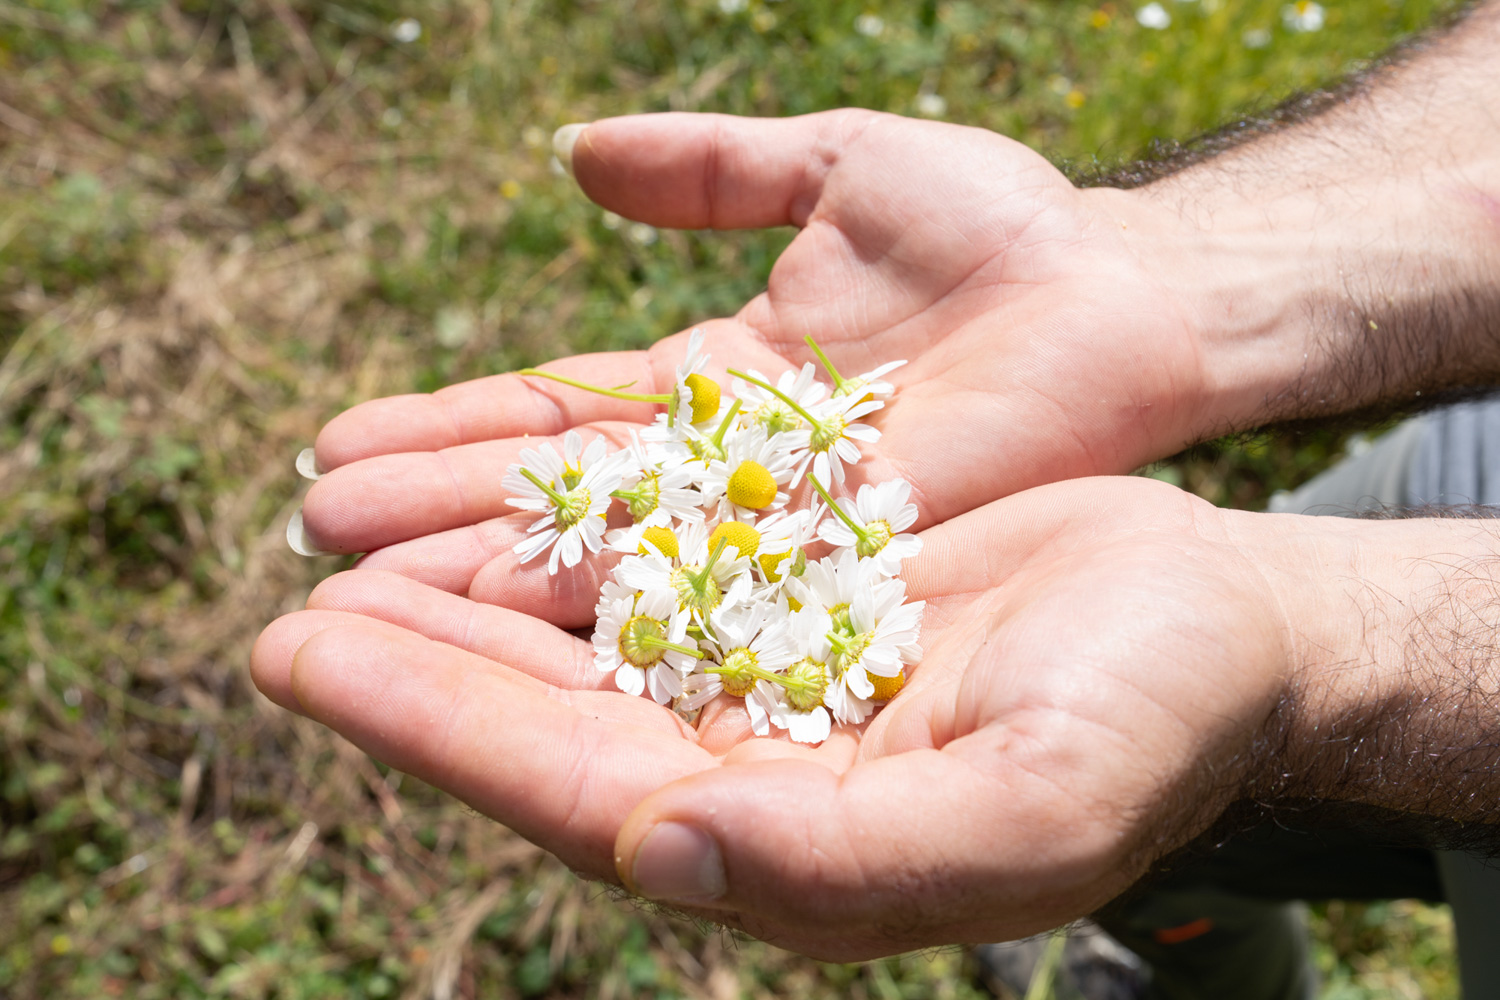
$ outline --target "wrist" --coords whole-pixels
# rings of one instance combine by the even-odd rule
[[[1492,819],[1495,787],[1487,787],[1483,796],[1434,808],[1429,796],[1434,788],[1451,786],[1452,768],[1480,753],[1488,776],[1500,721],[1500,675],[1494,609],[1500,596],[1500,545],[1494,521],[1450,519],[1368,520],[1241,514],[1234,517],[1263,574],[1279,605],[1289,658],[1280,705],[1268,720],[1248,783],[1247,796],[1267,804],[1282,800],[1342,801],[1382,809],[1438,815],[1448,819]]]
[[[1286,190],[1246,189],[1223,177],[1212,190],[1194,170],[1144,189],[1098,193],[1122,228],[1122,234],[1188,325],[1198,348],[1201,380],[1196,439],[1282,422],[1381,408],[1414,409],[1443,391],[1485,383],[1500,375],[1500,355],[1489,329],[1500,294],[1500,198],[1456,175],[1435,171],[1365,179],[1358,183],[1289,185]],[[1500,196],[1500,177],[1491,189]]]
[[[1205,430],[1209,434],[1378,407],[1399,409],[1423,405],[1437,392],[1493,383],[1500,374],[1500,348],[1493,328],[1500,301],[1500,154],[1490,124],[1500,111],[1500,97],[1487,70],[1500,46],[1500,6],[1478,10],[1456,33],[1435,36],[1408,61],[1388,64],[1345,84],[1340,93],[1312,96],[1263,120],[1246,122],[1208,144],[1230,147],[1143,187],[1097,194],[1139,256],[1191,323],[1202,350]]]

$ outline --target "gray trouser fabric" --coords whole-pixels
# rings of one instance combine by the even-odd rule
[[[1100,925],[1153,966],[1150,997],[1161,1000],[1213,997],[1234,1000],[1302,1000],[1316,996],[1317,980],[1309,961],[1303,907],[1292,900],[1408,898],[1449,901],[1454,913],[1464,995],[1471,999],[1500,997],[1500,863],[1466,854],[1386,848],[1359,841],[1354,835],[1275,827],[1252,831],[1140,897],[1097,914]],[[1272,497],[1272,512],[1353,516],[1371,509],[1431,505],[1500,504],[1500,397],[1449,407],[1408,421],[1297,490]]]

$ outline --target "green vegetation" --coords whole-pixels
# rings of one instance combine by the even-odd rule
[[[1330,5],[1322,31],[1289,31],[1279,1],[1166,0],[1171,26],[1147,31],[1128,4],[831,0],[827,3],[465,0],[405,5],[377,0],[0,1],[0,937],[0,996],[27,997],[770,996],[973,997],[960,951],[834,967],[633,908],[576,879],[522,840],[428,788],[379,766],[317,726],[274,709],[251,690],[244,664],[259,627],[300,603],[333,563],[293,557],[281,536],[299,494],[291,458],[339,410],[371,396],[417,390],[588,349],[631,347],[737,306],[761,287],[789,233],[660,233],[607,217],[548,167],[554,127],[611,114],[668,108],[782,115],[855,104],[1001,130],[1085,171],[1338,76],[1453,6],[1441,0]],[[1333,997],[1456,996],[1450,930],[1440,907],[1322,907],[1316,926]],[[1218,502],[1250,506],[1326,464],[1340,440],[1328,435],[1233,442],[1155,471]]]

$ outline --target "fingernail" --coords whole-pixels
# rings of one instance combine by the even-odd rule
[[[289,521],[286,534],[288,543],[292,550],[300,555],[309,557],[323,555],[334,554],[320,549],[312,542],[304,526],[302,507],[299,507]]]
[[[675,822],[664,822],[653,827],[637,850],[631,870],[631,880],[636,891],[647,898],[657,900],[710,901],[722,897],[727,889],[722,857],[715,841],[704,831],[694,826]]]
[[[572,157],[574,147],[580,135],[589,123],[573,123],[560,127],[553,135],[553,150],[558,160],[570,177],[573,176],[573,164]]]
[[[321,478],[322,473],[318,469],[316,462],[315,448],[305,448],[298,454],[295,464],[297,472],[304,478],[315,481]]]

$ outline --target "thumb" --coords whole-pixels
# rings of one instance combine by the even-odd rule
[[[599,204],[629,218],[664,227],[732,229],[804,224],[820,196],[823,180],[847,138],[858,132],[874,116],[871,112],[837,111],[784,119],[760,119],[714,114],[670,113],[634,115],[563,127],[554,139],[554,147],[587,195]]]
[[[918,750],[859,763],[840,776],[817,762],[794,758],[725,765],[674,781],[651,794],[631,812],[615,840],[616,869],[627,888],[647,898],[672,902],[739,926],[772,943],[825,960],[854,961],[923,946],[982,940],[1003,940],[1044,930],[1088,912],[1130,884],[1113,856],[1119,843],[1055,784],[1004,758],[1011,737],[994,733],[964,737],[943,750]],[[1100,887],[1099,872],[1115,873],[1118,884]],[[990,763],[977,767],[974,756],[989,757]]]

